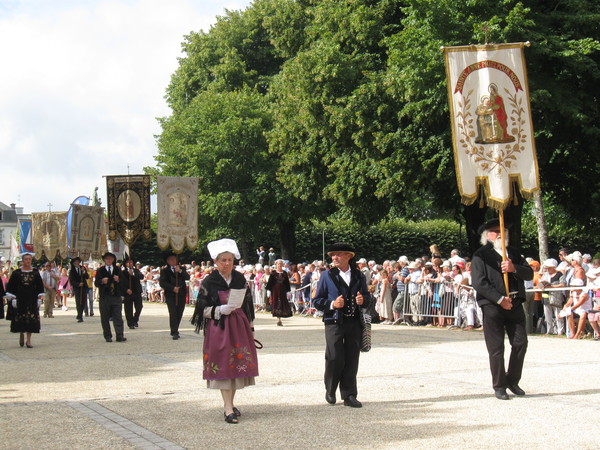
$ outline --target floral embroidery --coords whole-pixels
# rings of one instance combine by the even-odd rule
[[[248,367],[253,367],[253,360],[251,352],[248,349],[248,347],[243,347],[238,343],[231,349],[230,354],[230,368],[235,369],[240,373],[248,371]]]
[[[220,369],[216,363],[212,362],[209,361],[209,356],[208,354],[204,354],[204,371],[207,372],[211,372],[215,375]]]

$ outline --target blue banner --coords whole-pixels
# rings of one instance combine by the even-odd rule
[[[32,230],[32,223],[31,219],[19,219],[19,236],[20,234],[19,249],[20,253],[29,252],[33,252],[32,237],[31,228]]]
[[[72,206],[70,206],[67,216],[67,237],[69,249],[71,246],[71,236],[72,214],[73,216]],[[73,201],[71,205],[75,204],[89,206],[90,204],[90,198],[86,196],[79,196]]]

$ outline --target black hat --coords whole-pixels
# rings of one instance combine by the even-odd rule
[[[102,259],[103,261],[106,257],[110,256],[116,261],[117,258],[116,258],[115,254],[114,254],[110,252],[106,252],[103,256],[102,254]]]
[[[492,228],[499,227],[500,225],[500,221],[498,218],[494,218],[481,225],[478,229],[478,234],[482,234],[483,232],[488,230]],[[506,222],[505,221],[504,227],[505,225],[505,229],[509,229],[511,225]]]
[[[355,249],[349,244],[341,242],[337,243],[335,243],[330,246],[327,253],[330,257],[332,252],[344,252],[351,253],[354,258],[355,254]]]
[[[172,252],[168,252],[165,256],[164,259],[165,263],[169,257],[174,256],[178,259],[176,260],[179,261],[179,255],[171,251]]]

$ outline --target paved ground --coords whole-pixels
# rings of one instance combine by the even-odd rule
[[[309,318],[284,319],[285,327],[277,327],[270,315],[258,315],[255,332],[266,348],[259,351],[260,376],[256,385],[237,392],[236,404],[242,412],[240,425],[225,424],[219,392],[206,389],[200,362],[202,336],[194,334],[189,323],[190,308],[184,316],[181,341],[169,339],[166,305],[146,303],[138,330],[127,330],[127,343],[104,343],[98,315],[76,324],[74,310],[55,312],[55,319],[43,319],[41,334],[33,337],[34,349],[20,348],[6,321],[0,322],[0,449],[243,448],[418,448],[449,447],[531,449],[600,448],[600,342],[531,336],[522,386],[529,395],[502,402],[493,397],[482,333],[374,325],[374,350],[361,356],[359,379],[359,399],[365,404],[361,410],[325,404],[322,378],[324,362],[324,339],[321,320]]]

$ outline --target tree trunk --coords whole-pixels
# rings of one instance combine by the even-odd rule
[[[533,202],[535,215],[538,229],[539,256],[541,264],[547,259],[549,255],[548,246],[548,232],[546,226],[545,219],[545,215],[543,203],[541,190],[537,190],[534,194]]]
[[[287,220],[289,221],[279,222],[279,230],[281,250],[281,255],[282,259],[291,261],[295,263],[296,249],[295,224],[293,220]]]

